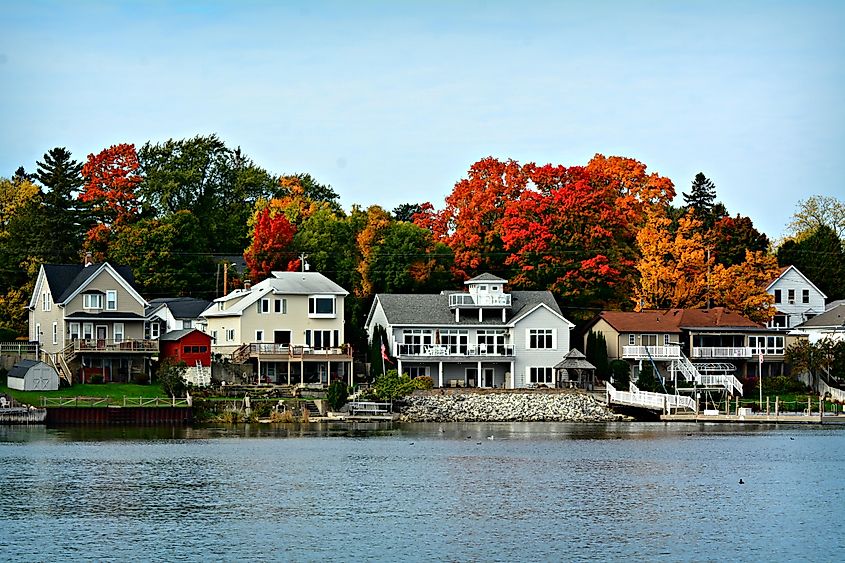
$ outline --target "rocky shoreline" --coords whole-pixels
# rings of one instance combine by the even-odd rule
[[[416,393],[405,398],[399,409],[401,421],[410,422],[528,422],[543,421],[566,422],[608,422],[628,419],[615,413],[591,395],[577,391],[559,393],[513,392],[502,393]]]

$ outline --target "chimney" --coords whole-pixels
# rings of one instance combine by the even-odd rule
[[[247,279],[245,279],[244,282],[244,290],[249,291],[251,288],[251,280]]]
[[[84,260],[84,266],[87,267],[93,265],[93,260],[92,253],[90,252],[86,252]]]

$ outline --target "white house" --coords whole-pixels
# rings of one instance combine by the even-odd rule
[[[383,343],[397,361],[397,370],[413,377],[430,376],[438,387],[489,387],[519,388],[540,385],[555,386],[555,367],[569,350],[570,332],[574,325],[563,316],[551,293],[547,291],[504,291],[507,280],[488,274],[483,274],[465,282],[466,291],[445,291],[438,294],[380,294],[376,296],[367,318],[366,329],[371,340],[379,325],[386,330],[388,342]]]
[[[158,298],[150,300],[145,310],[145,337],[152,339],[157,339],[163,334],[174,331],[195,328],[205,332],[205,320],[201,315],[211,304],[208,300],[186,297],[177,297],[173,298]]]
[[[206,331],[212,336],[212,351],[230,359],[235,363],[251,363],[264,381],[289,384],[326,384],[335,379],[352,380],[351,350],[344,343],[344,300],[348,292],[319,272],[272,272],[270,277],[255,285],[236,290],[214,301],[201,315],[207,324]]]
[[[774,297],[774,305],[778,312],[769,324],[770,328],[791,329],[824,312],[826,295],[817,288],[811,281],[794,266],[783,267],[778,277],[767,286],[766,291]]]
[[[810,342],[814,343],[825,338],[836,340],[845,340],[845,301],[839,300],[828,304],[825,312],[816,316],[797,326],[795,330],[802,333],[806,334]]]

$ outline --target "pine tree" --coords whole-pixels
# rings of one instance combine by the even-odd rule
[[[696,215],[704,224],[704,227],[708,229],[712,226],[716,219],[714,211],[716,194],[716,188],[714,183],[700,171],[695,177],[691,185],[691,189],[689,194],[683,192],[683,197],[686,209],[695,209]]]
[[[71,159],[71,153],[63,147],[52,149],[44,155],[43,162],[37,162],[37,172],[35,176],[44,189],[42,200],[43,204],[43,217],[38,236],[33,249],[38,257],[49,263],[61,263],[76,262],[81,251],[83,236],[88,227],[84,205],[77,201],[77,193],[84,183],[81,173],[82,164]]]

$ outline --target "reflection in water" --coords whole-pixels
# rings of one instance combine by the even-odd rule
[[[0,427],[0,559],[291,560],[570,560],[574,559],[697,560],[722,559],[760,560],[812,558],[844,532],[842,469],[845,429],[826,427],[788,427],[703,424],[559,424],[553,423],[375,424],[328,424],[217,426],[192,428]]]

